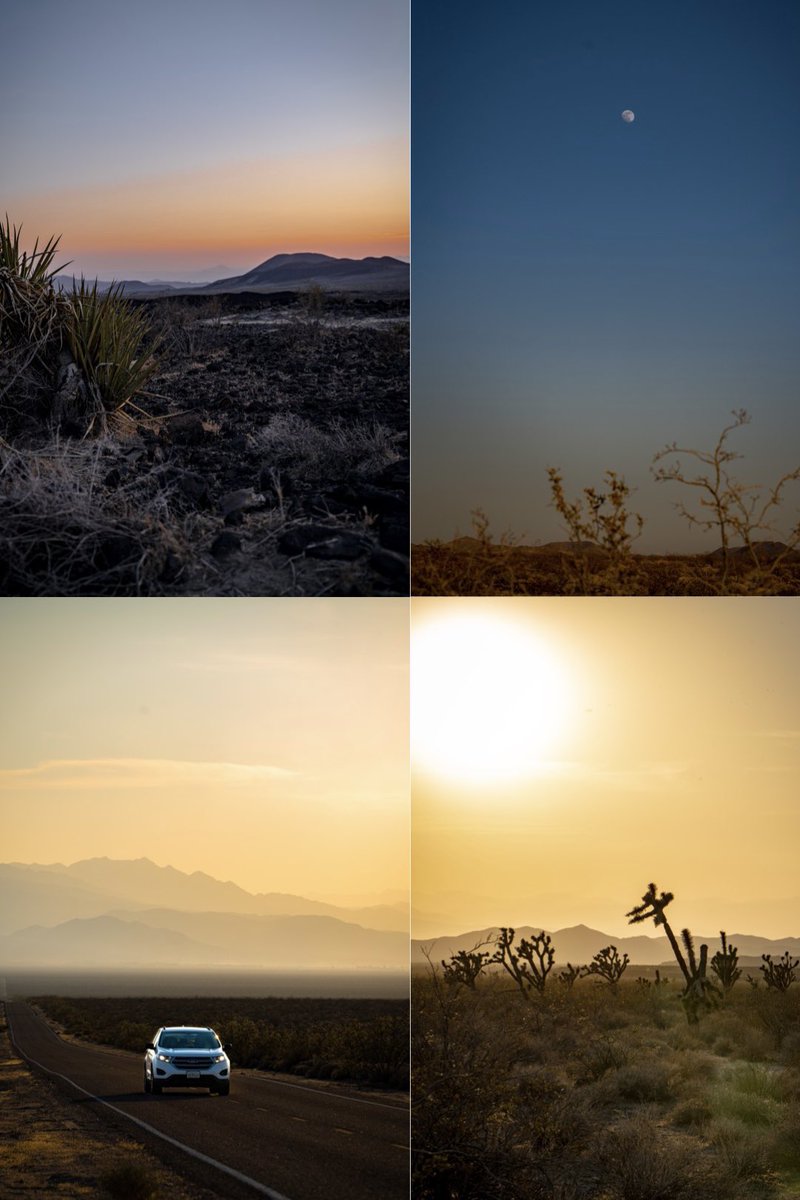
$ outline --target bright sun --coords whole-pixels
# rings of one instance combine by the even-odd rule
[[[544,641],[518,622],[478,613],[428,618],[417,628],[412,639],[412,757],[415,768],[479,785],[491,781],[512,780],[538,771],[565,725],[568,687],[566,671]]]

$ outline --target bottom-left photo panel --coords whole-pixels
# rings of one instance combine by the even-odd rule
[[[0,1093],[0,1194],[134,1200],[267,1196],[277,1200],[405,1200],[409,1191],[409,960],[408,601],[403,599],[86,599],[0,600],[0,643],[5,685],[0,703]]]

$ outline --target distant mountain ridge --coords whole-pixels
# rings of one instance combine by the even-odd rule
[[[188,873],[169,866],[160,867],[149,859],[121,860],[100,857],[71,864],[0,864],[0,966],[93,967],[112,965],[237,966],[297,969],[406,969],[408,961],[407,905],[401,903],[347,908],[284,893],[251,893],[231,882],[220,881],[201,871]]]
[[[573,965],[587,964],[599,950],[609,945],[615,945],[621,954],[628,953],[632,964],[644,966],[656,966],[673,960],[669,942],[665,936],[645,936],[616,937],[581,925],[549,931],[558,964],[563,965],[570,961]],[[498,927],[488,927],[455,935],[424,939],[412,939],[411,965],[424,964],[427,960],[422,948],[428,949],[432,962],[437,963],[462,950],[470,950],[480,943],[488,942],[497,935]],[[736,933],[728,935],[728,943],[737,947],[740,957],[760,958],[765,953],[780,957],[786,949],[794,956],[800,955],[800,937],[773,939]],[[712,954],[719,945],[719,933],[712,936],[695,936],[696,945],[707,943]],[[541,927],[521,926],[516,929],[516,940],[541,932]]]
[[[276,254],[243,274],[200,283],[185,283],[166,281],[119,280],[116,284],[126,296],[142,298],[185,294],[206,295],[246,291],[262,292],[304,290],[314,286],[331,291],[406,292],[409,287],[409,263],[389,256],[368,256],[362,259],[340,258],[311,252]],[[63,274],[54,277],[57,288],[71,290],[74,276]],[[98,280],[98,289],[105,293],[112,285],[112,281]]]

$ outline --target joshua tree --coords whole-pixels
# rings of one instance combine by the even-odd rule
[[[630,961],[627,952],[621,959],[616,946],[612,945],[604,948],[597,953],[590,964],[582,969],[584,976],[597,975],[608,983],[612,991],[616,991],[618,983],[625,971]]]
[[[783,992],[787,990],[796,980],[796,970],[800,964],[800,959],[791,960],[788,950],[778,962],[773,962],[771,954],[762,954],[763,964],[760,968],[767,987]]]
[[[472,951],[461,950],[451,956],[449,962],[441,960],[445,978],[448,982],[456,984],[463,984],[471,990],[475,990],[477,979],[489,958],[489,954],[480,952],[476,946]]]
[[[720,935],[722,948],[715,953],[711,960],[710,966],[712,971],[716,976],[726,997],[743,972],[738,966],[738,952],[736,946],[728,946],[725,932],[721,930]]]
[[[505,927],[500,929],[496,942],[497,950],[490,961],[500,963],[513,979],[525,999],[529,999],[531,989],[543,994],[546,983],[546,979],[554,964],[554,952],[549,935],[543,931],[533,936],[530,940],[523,938],[515,948],[513,944],[515,935],[514,928]]]
[[[560,972],[558,977],[560,982],[564,984],[567,989],[571,990],[574,984],[584,971],[584,967],[576,967],[568,962],[566,970]]]
[[[686,953],[685,957],[663,911],[675,897],[671,892],[657,894],[655,883],[650,883],[641,904],[632,909],[627,915],[630,924],[639,923],[651,918],[657,926],[663,927],[685,981],[682,999],[689,1023],[698,1023],[701,1010],[714,1007],[718,1001],[720,993],[718,988],[707,978],[708,948],[706,944],[701,945],[699,961],[696,956],[692,938],[688,929],[684,929],[681,935]]]

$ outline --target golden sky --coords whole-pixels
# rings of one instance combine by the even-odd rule
[[[21,220],[29,237],[61,234],[62,261],[73,260],[73,270],[116,276],[204,267],[218,262],[249,269],[275,254],[310,251],[357,258],[372,255],[408,256],[407,139],[402,137],[341,148],[222,162],[213,168],[173,170],[81,186],[57,187],[11,196],[8,206],[18,224]]]
[[[371,896],[408,887],[407,667],[408,607],[406,600],[314,599],[205,599],[0,600],[0,644],[5,684],[0,705],[0,839],[3,861],[68,863],[91,856],[143,857],[187,871],[200,870],[253,891],[280,891],[321,898],[342,894]]]
[[[553,929],[581,922],[618,936],[628,930],[624,916],[652,881],[675,894],[681,920],[704,935],[720,929],[778,937],[800,933],[800,888],[797,860],[800,832],[800,605],[784,598],[679,599],[498,599],[412,600],[413,889],[417,937],[452,934],[492,924],[541,925]]]

